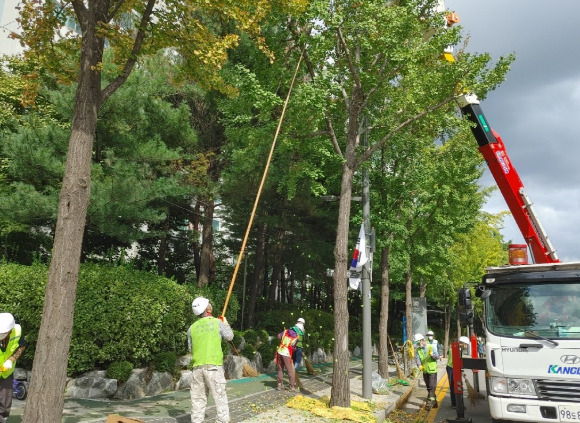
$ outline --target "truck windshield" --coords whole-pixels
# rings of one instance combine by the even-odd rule
[[[486,301],[486,316],[488,331],[498,335],[505,335],[524,338],[526,330],[547,338],[580,338],[580,284],[567,283],[559,284],[508,284],[493,286],[491,294]]]

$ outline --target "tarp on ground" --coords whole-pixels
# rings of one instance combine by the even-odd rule
[[[365,423],[369,422],[373,423],[377,421],[374,415],[370,404],[366,402],[351,401],[351,407],[349,408],[335,406],[329,407],[330,398],[326,396],[319,399],[308,398],[298,394],[287,402],[286,406],[297,409],[308,411],[317,416],[326,418],[348,420],[361,423]]]

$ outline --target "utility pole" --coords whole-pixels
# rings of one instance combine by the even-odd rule
[[[372,399],[372,369],[371,306],[370,277],[372,269],[372,247],[369,256],[369,260],[363,265],[361,279],[363,325],[363,343],[362,354],[363,369],[362,380],[363,384],[362,395],[364,399]],[[365,234],[365,239],[371,233],[370,216],[370,186],[368,169],[364,167],[362,172],[363,178],[362,203],[363,217],[363,222]],[[363,146],[368,149],[368,130],[363,135]],[[364,243],[368,247],[370,243]],[[364,125],[366,131],[368,126]]]

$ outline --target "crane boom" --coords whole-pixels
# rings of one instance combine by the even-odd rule
[[[536,215],[531,202],[527,196],[520,178],[508,155],[501,137],[490,127],[481,108],[480,103],[476,95],[472,94],[463,94],[457,98],[462,114],[474,124],[471,129],[479,145],[479,151],[483,156],[530,250],[535,263],[556,263],[560,262],[550,241]],[[459,21],[457,14],[446,11],[444,0],[438,0],[436,12],[446,13],[445,28],[450,27]],[[453,47],[448,45],[443,54],[443,59],[454,63]]]
[[[533,256],[535,263],[554,263],[559,262],[556,252],[536,215],[531,202],[526,194],[521,180],[507,153],[502,139],[490,126],[483,112],[476,96],[472,94],[465,94],[459,97],[459,103],[462,114],[473,123],[472,132],[478,143],[480,152],[483,156]]]

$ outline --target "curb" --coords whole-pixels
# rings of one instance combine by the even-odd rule
[[[377,423],[383,423],[388,417],[392,412],[399,408],[406,403],[408,399],[411,395],[419,379],[414,379],[410,384],[400,395],[397,400],[391,403],[384,409],[375,412],[374,415],[377,420]]]

